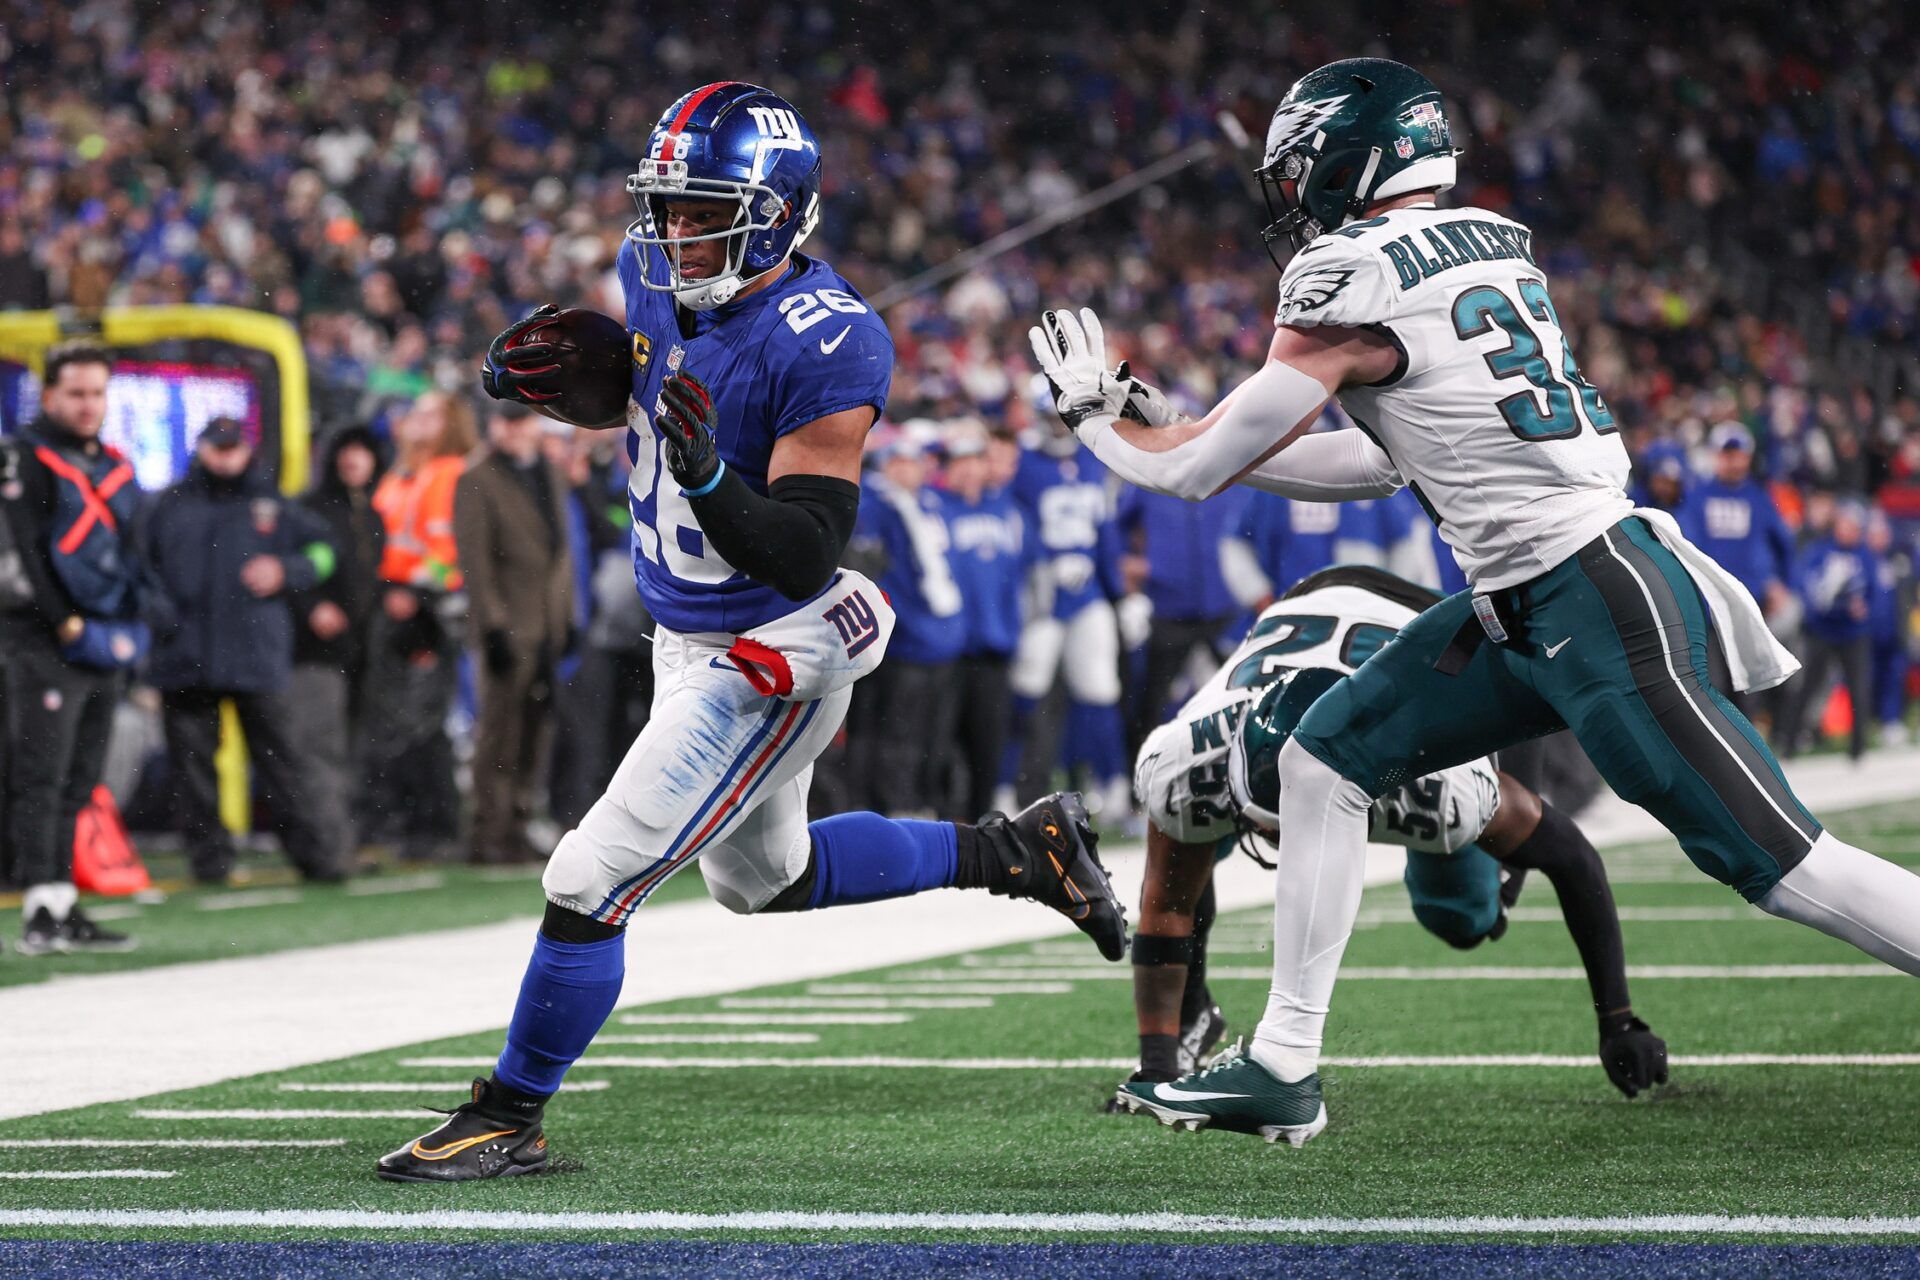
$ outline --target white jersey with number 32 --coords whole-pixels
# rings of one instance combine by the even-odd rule
[[[1401,208],[1318,237],[1289,263],[1281,281],[1277,325],[1305,328],[1320,325],[1370,328],[1393,340],[1403,353],[1399,369],[1382,383],[1340,391],[1341,406],[1383,447],[1426,507],[1477,590],[1515,586],[1552,568],[1632,510],[1624,490],[1630,464],[1615,422],[1599,392],[1582,377],[1532,251],[1532,232],[1517,222],[1482,209]]]

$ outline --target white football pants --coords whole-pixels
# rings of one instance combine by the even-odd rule
[[[806,805],[814,762],[833,738],[846,714],[852,688],[842,688],[814,701],[794,702],[760,694],[724,655],[736,637],[718,633],[679,634],[657,627],[654,640],[655,692],[650,720],[623,760],[606,792],[556,848],[542,880],[549,901],[608,923],[620,924],[671,874],[698,858],[712,897],[732,911],[757,911],[804,872],[810,850]]]

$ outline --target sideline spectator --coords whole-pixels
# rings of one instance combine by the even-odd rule
[[[1227,633],[1242,605],[1228,584],[1226,540],[1237,537],[1252,490],[1235,488],[1197,504],[1131,487],[1122,493],[1116,519],[1129,550],[1122,567],[1130,588],[1143,591],[1152,606],[1143,677],[1135,699],[1130,734],[1130,754],[1165,720],[1170,691],[1197,652],[1205,655],[1208,672],[1217,667],[1239,638]]]
[[[618,764],[644,727],[653,691],[650,620],[635,588],[628,535],[631,521],[622,466],[627,460],[617,433],[579,431],[568,446],[567,472],[575,481],[570,499],[585,535],[575,537],[575,624],[581,635],[556,698],[556,721],[566,729],[555,737],[548,806],[555,823],[564,828],[576,825],[607,787]],[[550,464],[555,464],[553,421],[542,423]]]
[[[1687,537],[1737,578],[1761,605],[1769,620],[1777,625],[1793,613],[1795,545],[1793,537],[1767,488],[1752,477],[1754,445],[1751,433],[1740,423],[1726,422],[1715,427],[1708,438],[1714,452],[1714,477],[1691,486],[1676,515]]]
[[[294,646],[294,592],[313,587],[332,575],[336,559],[324,522],[280,496],[266,477],[251,470],[254,450],[240,421],[221,417],[207,424],[197,441],[189,475],[157,496],[143,528],[144,552],[172,618],[155,647],[147,678],[162,694],[163,719],[176,806],[194,878],[202,884],[224,884],[236,864],[232,836],[221,822],[215,756],[221,734],[221,703],[230,700],[237,713],[258,788],[293,866],[309,881],[331,882],[344,878],[349,836],[338,815],[315,806],[306,744],[293,732],[294,718],[287,696]]]
[[[866,474],[856,537],[885,565],[875,577],[898,617],[885,662],[873,678],[875,698],[870,711],[872,766],[855,774],[871,776],[875,808],[892,816],[933,817],[942,790],[958,707],[952,667],[967,641],[962,599],[949,562],[950,539],[938,495],[927,486],[929,464],[923,444],[911,428],[902,428],[873,451],[877,466]]]
[[[316,586],[295,594],[296,623],[293,667],[288,696],[295,738],[306,747],[312,766],[312,803],[322,827],[338,833],[343,845],[335,854],[335,865],[349,867],[354,851],[353,797],[361,710],[359,695],[366,659],[368,636],[378,604],[380,563],[384,552],[385,528],[371,501],[382,471],[376,438],[364,427],[352,426],[333,433],[324,442],[313,487],[300,501],[305,511],[326,525],[337,557],[334,573]]]
[[[361,797],[363,837],[387,835],[381,824],[396,822],[405,859],[427,861],[450,857],[458,838],[460,810],[447,720],[456,699],[465,605],[453,526],[455,488],[476,441],[473,408],[462,398],[435,390],[419,397],[395,427],[397,459],[375,490],[373,504],[383,519],[386,540],[380,568],[381,596],[370,633],[363,701],[366,774]]]
[[[567,527],[569,499],[567,480],[543,453],[541,419],[522,403],[501,400],[489,408],[486,442],[471,455],[455,490],[454,531],[468,602],[471,640],[479,674],[478,713],[473,764],[474,826],[469,860],[481,864],[544,860],[548,851],[535,847],[527,831],[551,719],[556,664],[572,642],[575,574]]]
[[[1872,715],[1870,668],[1872,619],[1882,580],[1878,558],[1864,543],[1865,510],[1857,501],[1845,500],[1836,505],[1831,533],[1812,542],[1801,555],[1799,575],[1805,608],[1805,666],[1798,676],[1798,695],[1780,732],[1782,754],[1790,758],[1800,750],[1810,713],[1816,716],[1811,731],[1818,733],[1818,710],[1825,705],[1836,666],[1852,705],[1849,755],[1857,760],[1865,753],[1867,724]]]
[[[0,491],[0,501],[33,596],[28,607],[0,615],[0,640],[6,649],[6,834],[14,879],[23,889],[21,952],[29,956],[64,950],[121,950],[133,945],[125,936],[101,928],[76,905],[72,866],[76,822],[101,777],[114,710],[126,671],[144,656],[149,635],[141,613],[155,603],[149,598],[133,537],[139,492],[130,463],[100,442],[112,359],[102,347],[71,343],[48,351],[39,415],[19,441],[16,478]]]
[[[1008,739],[1011,699],[1008,669],[1020,635],[1022,585],[1031,555],[1024,516],[1003,485],[990,488],[994,465],[989,456],[990,441],[975,423],[956,430],[948,441],[942,498],[951,547],[950,565],[962,599],[965,636],[953,679],[959,703],[955,734],[964,797],[956,801],[951,788],[942,793],[943,809],[956,807],[961,820],[972,820],[991,811],[1000,764]]]
[[[995,808],[1009,812],[1052,786],[1056,764],[1072,773],[1083,765],[1089,809],[1123,823],[1131,813],[1131,783],[1121,708],[1120,633],[1116,604],[1124,595],[1113,483],[1103,465],[1055,418],[1039,431],[1035,448],[1024,451],[1010,488],[1036,540],[1024,624],[1010,675],[1014,695],[1012,743],[1002,767]],[[1064,731],[1045,714],[1045,704],[1057,684],[1065,687]]]
[[[1910,666],[1906,620],[1911,592],[1901,590],[1908,576],[1895,566],[1891,521],[1877,510],[1869,516],[1865,541],[1877,576],[1876,589],[1871,598],[1870,636],[1871,640],[1872,710],[1879,727],[1879,745],[1886,746],[1906,745],[1910,738],[1905,722],[1905,690]]]

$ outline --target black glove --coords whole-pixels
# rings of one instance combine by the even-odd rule
[[[664,440],[666,466],[683,491],[693,492],[704,489],[715,479],[721,467],[715,441],[717,417],[709,392],[697,378],[681,371],[666,377],[660,393],[664,411],[654,419],[654,425]]]
[[[487,670],[496,677],[505,676],[511,672],[515,664],[515,659],[508,633],[501,629],[490,629],[482,635],[483,656]]]
[[[549,321],[559,313],[556,305],[548,303],[497,335],[490,345],[481,373],[482,386],[491,398],[533,404],[554,398],[558,391],[545,380],[559,369],[551,343],[535,342],[513,345],[520,335]]]
[[[1668,1079],[1666,1043],[1653,1033],[1644,1022],[1627,1011],[1603,1016],[1601,1020],[1600,1058],[1610,1081],[1629,1098],[1657,1084],[1665,1084]]]

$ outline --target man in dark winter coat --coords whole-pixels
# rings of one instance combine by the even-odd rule
[[[294,593],[295,638],[288,704],[293,720],[293,736],[306,748],[311,762],[310,789],[316,814],[327,829],[339,831],[348,843],[338,851],[338,865],[346,865],[353,855],[352,790],[356,773],[352,761],[368,635],[381,588],[378,571],[385,544],[385,523],[370,501],[381,472],[376,438],[365,427],[353,426],[335,432],[324,441],[312,489],[299,501],[302,508],[326,525],[338,558],[333,574],[314,586]]]
[[[336,880],[347,870],[337,860],[346,838],[341,831],[323,829],[305,782],[309,764],[304,747],[291,732],[286,693],[292,662],[294,631],[290,592],[308,588],[332,575],[336,558],[325,524],[286,500],[250,467],[253,450],[242,423],[217,418],[202,432],[189,476],[157,497],[145,525],[146,556],[176,618],[156,643],[148,679],[163,692],[163,715],[175,792],[194,875],[200,882],[224,882],[235,861],[232,840],[220,821],[214,758],[220,735],[220,703],[232,699],[262,793],[293,864],[309,879]]]

